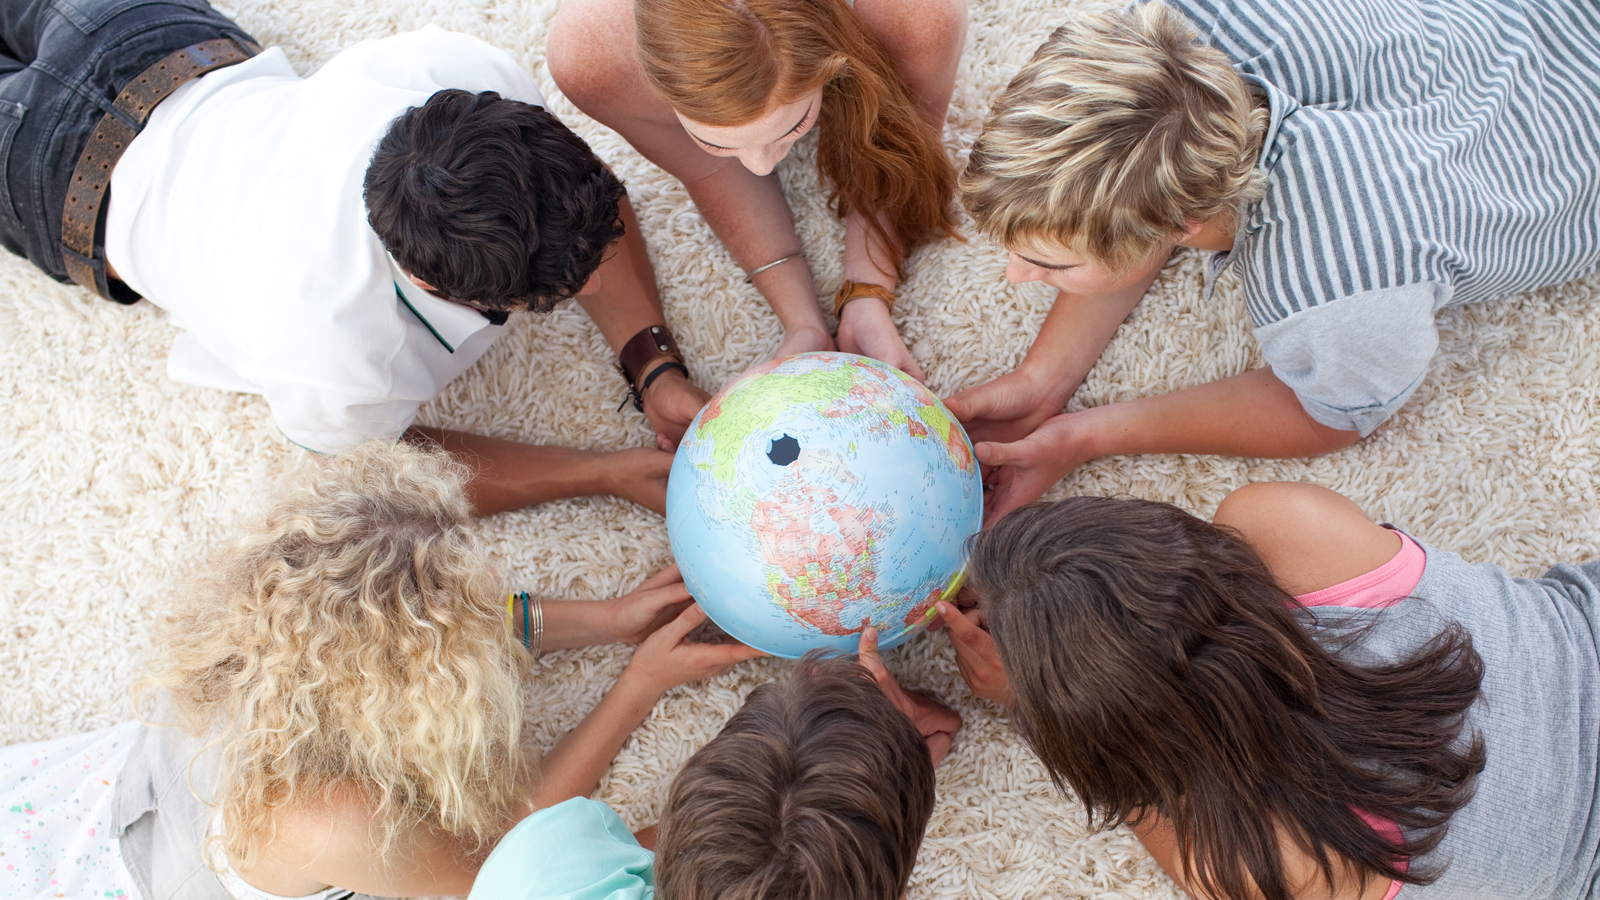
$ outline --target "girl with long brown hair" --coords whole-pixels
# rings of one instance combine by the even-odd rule
[[[1556,566],[1538,580],[1514,578],[1493,565],[1475,565],[1369,520],[1353,502],[1309,484],[1260,484],[1233,492],[1210,524],[1169,505],[1131,499],[1080,497],[1022,508],[975,539],[968,578],[977,609],[941,604],[964,676],[977,694],[1008,705],[1016,726],[1061,789],[1074,792],[1098,825],[1130,825],[1165,870],[1194,897],[1234,900],[1550,897],[1590,897],[1600,875],[1600,654],[1600,563]]]
[[[955,233],[951,205],[956,173],[939,140],[967,27],[964,0],[777,0],[567,0],[551,25],[547,57],[553,78],[583,111],[617,131],[645,156],[681,180],[709,224],[772,307],[786,332],[777,355],[835,348],[774,167],[801,135],[819,128],[818,165],[845,226],[844,283],[830,305],[839,318],[837,347],[883,360],[923,377],[889,315],[905,257],[920,244]]]

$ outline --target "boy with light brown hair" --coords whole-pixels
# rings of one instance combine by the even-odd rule
[[[961,716],[929,697],[901,689],[878,657],[876,630],[864,632],[859,658],[808,654],[786,680],[757,687],[720,733],[691,757],[672,783],[660,826],[632,834],[619,816],[604,804],[580,796],[540,809],[512,828],[485,862],[468,900],[650,900],[658,895],[675,900],[898,900],[904,896],[935,799],[934,767],[945,757],[961,724]]]
[[[1184,452],[1263,457],[1310,456],[1350,445],[1395,413],[1421,382],[1438,343],[1434,315],[1443,306],[1486,300],[1580,276],[1600,269],[1600,69],[1600,12],[1571,0],[1524,4],[1498,0],[1368,0],[1331,6],[1295,0],[1174,0],[1076,20],[1054,32],[994,105],[960,182],[963,202],[982,231],[1011,251],[1007,274],[1013,282],[1042,281],[1062,291],[1019,369],[950,398],[949,405],[971,432],[981,463],[998,468],[985,516],[990,522],[1037,497],[1080,463],[1102,455]],[[1222,268],[1236,263],[1267,367],[1176,392],[1062,414],[1062,407],[1178,245],[1212,251],[1207,291]]]

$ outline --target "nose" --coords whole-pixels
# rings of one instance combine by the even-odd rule
[[[1006,271],[1006,276],[1009,282],[1017,284],[1042,280],[1045,274],[1044,270],[1024,260],[1017,253],[1009,253]]]
[[[770,174],[781,159],[787,154],[788,145],[781,143],[777,143],[747,150],[743,150],[738,153],[738,157],[748,170],[759,176],[764,176]]]

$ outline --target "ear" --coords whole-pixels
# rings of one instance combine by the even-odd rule
[[[1185,220],[1185,225],[1180,241],[1195,237],[1204,229],[1210,220],[1208,219],[1189,218]]]
[[[405,272],[407,278],[418,287],[428,292],[437,294],[439,290],[426,281],[411,273]]]

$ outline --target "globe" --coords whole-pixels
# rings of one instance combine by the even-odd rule
[[[666,512],[671,547],[689,590],[714,622],[737,639],[772,654],[792,658],[818,647],[855,651],[861,631],[869,624],[878,628],[881,648],[891,647],[922,631],[933,617],[933,603],[958,591],[966,562],[965,541],[981,527],[982,485],[970,440],[946,407],[915,379],[884,363],[854,354],[815,351],[782,358],[754,368],[719,391],[691,423],[677,451],[669,478]]]

